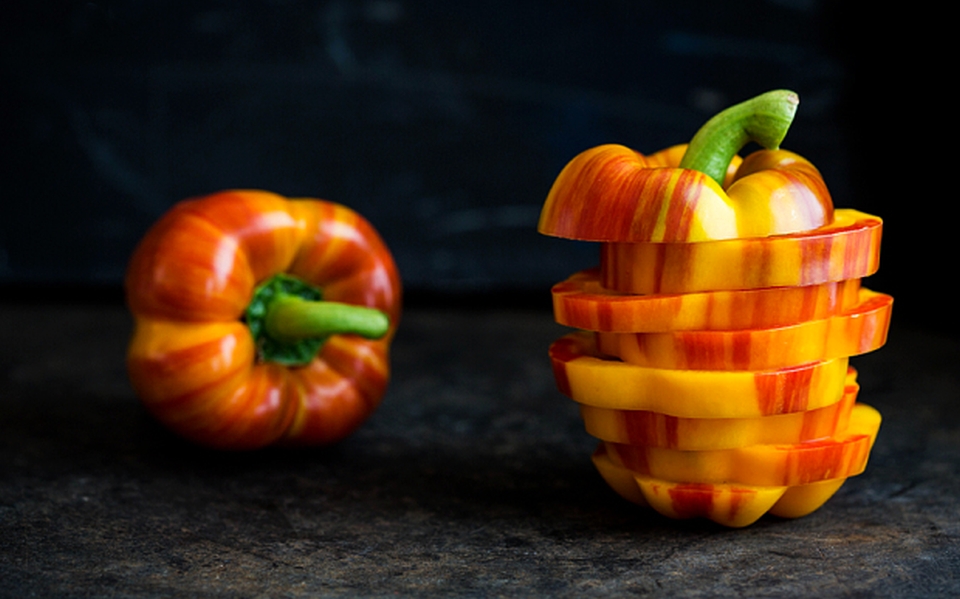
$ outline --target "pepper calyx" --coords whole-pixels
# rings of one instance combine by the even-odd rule
[[[287,366],[302,366],[311,362],[329,337],[336,334],[353,334],[370,339],[379,339],[387,333],[390,326],[389,317],[382,311],[369,307],[323,300],[323,291],[296,277],[282,273],[273,276],[255,289],[252,299],[245,312],[245,320],[257,347],[258,360],[278,363]]]

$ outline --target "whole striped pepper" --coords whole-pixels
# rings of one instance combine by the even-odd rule
[[[149,230],[132,255],[125,281],[127,302],[136,322],[128,353],[128,371],[133,386],[146,408],[167,427],[192,441],[217,448],[248,449],[274,444],[315,445],[336,442],[354,431],[377,407],[389,379],[389,346],[400,318],[400,279],[391,254],[373,227],[355,211],[331,202],[306,199],[290,200],[265,191],[227,191],[178,203]]]

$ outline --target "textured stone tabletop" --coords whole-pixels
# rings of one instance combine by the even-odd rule
[[[879,409],[885,418],[866,473],[849,481],[820,511],[795,521],[766,517],[745,530],[728,530],[704,521],[671,521],[623,501],[605,486],[588,460],[594,443],[584,432],[575,406],[556,391],[545,349],[562,331],[545,311],[410,310],[394,346],[394,378],[380,410],[358,433],[334,448],[226,454],[201,449],[179,441],[148,419],[127,384],[123,356],[131,324],[121,306],[5,306],[0,313],[0,596],[85,597],[543,596],[558,597],[631,596],[960,596],[960,354],[957,341],[894,324],[886,348],[855,360],[862,386],[860,400]]]

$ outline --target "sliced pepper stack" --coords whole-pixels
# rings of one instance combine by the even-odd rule
[[[645,156],[622,146],[605,145],[582,152],[561,171],[546,200],[538,227],[543,234],[601,243],[599,268],[578,272],[552,288],[556,322],[579,330],[554,341],[549,352],[559,390],[579,404],[587,432],[600,441],[592,460],[605,481],[622,497],[673,518],[703,517],[734,528],[748,525],[767,513],[792,519],[819,509],[849,477],[863,472],[882,419],[875,409],[857,402],[858,383],[848,358],[880,348],[886,340],[893,298],[861,287],[860,280],[878,269],[882,220],[850,209],[835,209],[820,172],[806,159],[779,148],[799,104],[795,93],[777,90],[729,108],[710,120],[689,143]],[[737,154],[748,141],[764,147],[741,160]]]

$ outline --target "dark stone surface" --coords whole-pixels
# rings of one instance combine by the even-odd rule
[[[395,345],[395,377],[381,409],[357,434],[334,448],[300,451],[276,450],[228,455],[199,449],[174,438],[145,416],[126,381],[122,354],[131,325],[122,307],[0,306],[0,596],[114,597],[489,596],[957,596],[960,592],[960,382],[957,341],[894,324],[887,348],[856,360],[863,386],[860,399],[878,408],[886,418],[866,473],[850,480],[826,506],[809,517],[791,521],[767,517],[745,530],[728,530],[703,521],[674,522],[628,504],[609,491],[588,462],[593,442],[582,430],[576,409],[554,389],[545,347],[562,331],[545,311],[412,310],[407,315]]]

